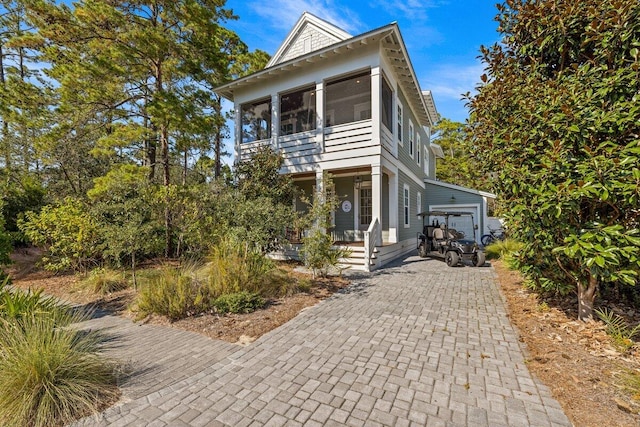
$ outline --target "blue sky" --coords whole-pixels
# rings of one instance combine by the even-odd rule
[[[235,31],[251,50],[261,49],[271,54],[275,52],[303,12],[307,11],[336,25],[354,35],[397,21],[402,34],[422,89],[432,91],[439,112],[442,117],[457,121],[465,121],[469,115],[460,94],[472,91],[479,80],[483,67],[478,58],[480,45],[490,45],[498,41],[497,24],[493,19],[497,12],[494,1],[472,0],[368,0],[354,1],[332,0],[228,0],[226,6],[239,16],[239,20],[228,22],[226,26]]]

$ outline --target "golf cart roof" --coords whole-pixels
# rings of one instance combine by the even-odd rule
[[[428,211],[422,212],[416,215],[423,218],[427,216],[473,216],[473,212],[455,211],[441,211],[436,210],[432,211]]]

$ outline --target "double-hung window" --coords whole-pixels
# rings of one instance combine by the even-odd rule
[[[397,109],[397,133],[398,143],[403,146],[403,109],[402,105],[398,100]]]
[[[413,122],[409,121],[409,153],[412,159],[413,157],[414,159],[415,151],[415,134]]]
[[[403,212],[404,222],[404,227],[406,228],[410,227],[410,191],[409,186],[405,184],[403,189],[404,197],[404,208]]]

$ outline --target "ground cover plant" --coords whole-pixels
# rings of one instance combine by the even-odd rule
[[[79,331],[70,325],[84,319],[83,314],[72,312],[70,308],[59,305],[53,298],[43,296],[41,292],[9,291],[4,285],[0,290],[0,424],[10,426],[42,426],[63,425],[99,410],[104,405],[113,401],[118,395],[114,374],[114,365],[100,355],[101,337],[94,332]]]

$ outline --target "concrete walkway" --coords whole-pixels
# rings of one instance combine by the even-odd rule
[[[92,328],[107,328],[118,344],[109,354],[126,362],[134,371],[133,378],[123,384],[123,400],[97,417],[84,420],[77,425],[192,426],[343,426],[571,426],[569,421],[546,387],[530,376],[517,335],[506,316],[503,300],[496,286],[493,268],[449,268],[441,261],[408,257],[374,273],[354,278],[352,286],[302,313],[288,323],[262,337],[247,347],[240,347],[169,328],[135,325],[128,321],[107,316],[90,322]]]

